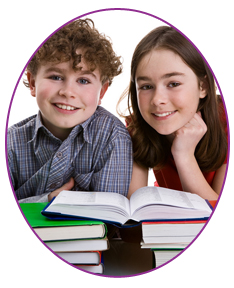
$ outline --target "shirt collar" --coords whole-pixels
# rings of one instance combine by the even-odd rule
[[[81,124],[80,125],[83,129],[83,136],[85,141],[91,144],[92,144],[92,136],[89,130],[90,130],[91,125],[90,124],[96,117],[98,113],[98,109],[96,109],[95,113],[88,119],[84,122]]]
[[[93,119],[95,119],[98,113],[98,108],[97,108],[94,114],[84,122],[74,127],[69,136],[67,137],[75,137],[82,127],[83,129],[83,136],[85,141],[91,144],[92,144],[92,140],[91,133],[89,133],[90,124]],[[34,134],[32,140],[30,141],[35,141],[37,137],[38,133],[39,130],[42,129],[44,133],[51,136],[52,137],[58,139],[43,125],[41,117],[41,112],[39,111],[36,117]]]
[[[36,117],[35,122],[35,127],[34,134],[32,140],[35,140],[37,138],[38,132],[41,130],[39,129],[43,130],[43,132],[47,135],[53,136],[51,137],[58,139],[43,125],[42,120],[41,112],[39,111]]]

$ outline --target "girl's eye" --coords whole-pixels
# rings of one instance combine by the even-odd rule
[[[147,90],[152,89],[152,86],[150,85],[143,85],[145,86],[141,86],[140,89],[141,90]]]
[[[172,88],[176,87],[180,85],[180,83],[176,82],[171,82],[171,84],[170,82],[168,86]]]
[[[79,83],[84,85],[90,83],[87,79],[82,79],[84,78],[78,80]]]

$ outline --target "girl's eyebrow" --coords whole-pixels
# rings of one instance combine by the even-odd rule
[[[136,82],[143,81],[149,81],[152,79],[149,77],[143,76],[139,76],[138,78],[137,76]]]
[[[162,79],[169,78],[175,76],[185,76],[185,74],[180,72],[172,72],[170,73],[165,74],[160,78]]]
[[[185,76],[185,74],[180,72],[170,72],[172,73],[167,73],[161,76],[160,79],[165,79],[175,76]],[[140,81],[150,81],[151,79],[150,77],[146,76],[139,76],[139,78],[138,76],[136,80],[137,82]]]

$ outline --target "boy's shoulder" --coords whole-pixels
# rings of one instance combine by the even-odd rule
[[[34,133],[36,124],[37,115],[33,115],[9,127],[7,133],[8,137],[17,138],[19,137],[24,138],[31,138]]]
[[[94,116],[90,122],[91,130],[95,130],[97,129],[103,131],[103,133],[107,134],[111,134],[117,136],[121,136],[129,138],[129,140],[131,140],[130,136],[124,124],[121,120],[101,106],[98,106],[97,110],[96,111],[93,116]]]

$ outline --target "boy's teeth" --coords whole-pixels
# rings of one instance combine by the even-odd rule
[[[75,110],[76,108],[71,106],[67,106],[62,104],[54,104],[61,109],[68,110]]]
[[[174,112],[165,112],[167,113],[163,113],[159,114],[155,113],[153,114],[159,117],[162,117],[167,116],[173,113]]]

